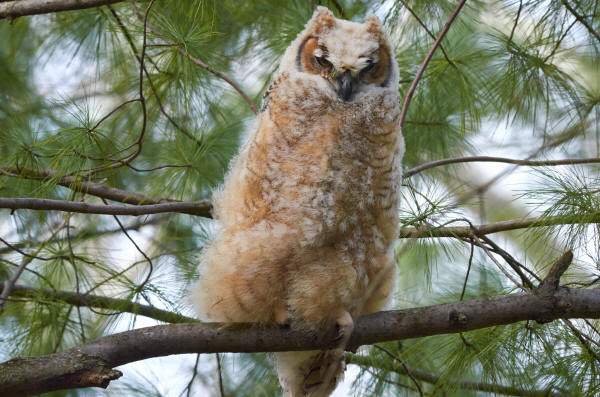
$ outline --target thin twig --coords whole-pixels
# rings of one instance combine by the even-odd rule
[[[585,19],[582,15],[581,15],[572,7],[570,5],[566,0],[561,0],[561,1],[565,7],[581,24],[585,26],[585,27],[589,32],[592,35],[600,42],[600,33],[596,32],[593,28]]]
[[[474,239],[470,238],[470,253],[468,261],[468,266],[463,285],[461,294],[459,300],[462,301],[464,297],[466,289],[467,283],[472,265],[473,256],[474,252],[474,247],[473,240]]]
[[[423,63],[419,69],[409,89],[403,104],[399,120],[400,129],[403,126],[410,103],[416,87],[435,52],[438,47],[463,6],[467,0],[461,0],[458,6],[452,14],[440,33],[437,38],[426,57]]]
[[[4,309],[4,305],[5,299],[9,297],[14,286],[17,281],[25,269],[28,264],[32,262],[33,259],[37,259],[37,256],[48,242],[50,242],[62,229],[66,225],[63,223],[43,242],[39,246],[35,252],[31,255],[22,253],[24,256],[19,267],[18,267],[10,278],[2,283],[3,287],[2,291],[0,294],[0,313],[2,313]],[[8,243],[0,238],[6,245]]]
[[[193,369],[193,373],[191,378],[183,392],[180,395],[184,392],[186,392],[186,396],[189,397],[191,396],[191,393],[193,384],[198,372],[198,368],[200,356],[200,354],[196,355],[195,363]]]
[[[125,299],[111,298],[103,296],[90,294],[77,293],[69,291],[55,290],[35,288],[23,285],[15,284],[10,292],[10,296],[29,299],[38,302],[49,302],[64,303],[79,307],[85,307],[119,311],[119,313],[125,312],[143,316],[167,323],[184,323],[197,322],[196,319],[147,305],[132,302]]]
[[[194,63],[212,74],[225,81],[240,94],[255,114],[258,114],[258,110],[256,106],[246,93],[241,88],[241,87],[225,74],[204,63],[204,62],[188,53],[188,52],[168,39],[145,19],[141,19],[141,15],[134,2],[132,0],[132,7],[139,19],[143,21],[145,27],[147,26],[153,33],[162,38],[163,41],[167,44],[176,45],[178,52],[188,58]]]
[[[121,229],[121,230],[126,236],[140,254],[145,258],[149,265],[149,270],[147,275],[144,280],[141,284],[137,286],[136,290],[140,292],[149,280],[152,274],[153,270],[153,265],[152,261],[149,257],[138,245],[129,234],[117,216],[113,214],[113,217]],[[104,203],[107,204],[106,200],[102,199]]]
[[[435,40],[437,40],[435,36],[428,28],[424,23],[414,11],[406,2],[405,0],[399,0],[402,4],[411,14],[424,29],[428,34],[429,36]],[[455,66],[455,64],[450,60],[448,55],[442,45],[440,43],[439,47],[443,54],[447,62],[451,65]]]
[[[75,255],[73,250],[70,232],[70,225],[71,213],[67,212],[66,229],[67,239],[70,256],[69,261],[72,266],[74,272],[75,280],[76,293],[80,295],[80,289],[79,270],[75,262]],[[78,321],[79,320],[81,338],[82,342],[86,342],[85,331],[84,326],[81,314],[81,310],[79,306],[77,308]],[[75,192],[71,197],[75,198]]]
[[[74,191],[122,203],[135,205],[144,204],[155,204],[167,202],[177,202],[168,198],[154,198],[138,193],[116,188],[97,182],[88,181],[79,177],[69,176],[64,176],[57,178],[55,170],[49,169],[38,169],[34,170],[30,169],[11,167],[0,167],[0,172],[11,177],[43,181],[51,181],[61,186],[66,187]]]
[[[199,140],[182,127],[166,112],[157,90],[152,81],[150,75],[144,65],[143,67],[149,84],[153,92],[160,110],[161,112],[175,128],[187,137],[195,142],[199,146],[203,143]],[[125,37],[135,57],[141,65],[141,59],[138,53],[132,38],[129,32],[121,20],[116,12],[112,7],[108,6],[111,13],[117,22],[121,31]],[[154,63],[148,55],[148,59],[154,64]],[[175,44],[166,44],[170,46]],[[148,48],[153,45],[147,45]],[[164,44],[156,44],[159,45],[166,45]]]
[[[223,385],[222,372],[221,362],[220,358],[219,353],[215,353],[216,357],[217,364],[218,380],[220,395],[221,397],[225,397],[224,389]]]
[[[508,40],[509,43],[512,42],[514,34],[518,24],[522,9],[523,1],[521,0],[520,1],[516,17]]]
[[[469,226],[442,227],[425,225],[421,226],[410,226],[401,228],[399,238],[428,238],[451,237],[455,238],[468,237],[473,233],[478,236],[533,227],[545,227],[562,225],[583,224],[591,224],[600,222],[600,214],[593,214],[578,214],[571,216],[557,216],[535,217],[508,220],[479,225],[473,227]]]
[[[484,251],[487,255],[492,261],[499,269],[502,273],[516,285],[522,289],[525,290],[527,289],[513,277],[496,259],[492,254],[485,244],[482,243],[477,236],[473,235],[473,238]]]
[[[450,387],[468,390],[473,390],[494,393],[500,393],[504,395],[526,397],[562,397],[563,395],[552,391],[552,387],[544,390],[528,389],[524,389],[498,384],[443,378],[444,384]],[[409,369],[415,378],[433,385],[439,384],[441,380],[440,376],[417,368],[409,367]],[[366,368],[371,367],[380,368],[379,366],[375,366],[370,358],[350,353],[346,353],[347,362]],[[402,368],[395,367],[382,367],[383,370],[391,370],[401,375],[406,375]]]
[[[423,397],[423,392],[421,387],[419,383],[412,373],[407,365],[396,355],[391,352],[387,349],[380,345],[376,344],[373,345],[373,346],[387,354],[390,357],[401,364],[406,374],[411,380],[415,385],[420,396]]]
[[[426,163],[408,170],[403,173],[403,178],[407,178],[428,169],[450,164],[474,162],[490,162],[505,163],[538,167],[539,166],[551,166],[570,165],[581,164],[600,163],[600,158],[569,159],[553,160],[526,160],[487,156],[464,156],[466,157],[461,157],[442,159]]]

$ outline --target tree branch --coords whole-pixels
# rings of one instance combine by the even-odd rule
[[[442,382],[445,385],[466,390],[474,390],[495,393],[500,393],[504,395],[524,397],[559,397],[563,395],[555,392],[550,389],[543,390],[527,389],[484,382],[469,381],[443,378]],[[416,379],[432,384],[437,384],[440,380],[440,376],[412,367],[407,367],[408,371],[401,366],[396,366],[382,367],[378,365],[375,367],[395,372],[402,375],[407,375],[408,372]],[[368,357],[347,353],[346,360],[348,364],[354,364],[362,367],[373,368],[373,361]]]
[[[600,214],[592,214],[594,213],[571,216],[562,216],[534,217],[501,221],[488,224],[478,225],[473,228],[469,226],[443,227],[421,226],[415,226],[403,227],[400,231],[399,238],[422,238],[445,237],[468,237],[472,235],[481,236],[494,233],[534,227],[542,227],[564,225],[600,223]]]
[[[148,29],[161,38],[167,45],[176,46],[179,53],[189,59],[194,63],[227,83],[240,94],[254,113],[258,115],[258,109],[254,103],[241,87],[230,78],[222,72],[219,71],[208,65],[201,60],[188,53],[185,49],[169,40],[157,29],[145,19],[143,19],[141,14],[135,5],[135,3],[131,3],[134,11],[138,17]]]
[[[75,202],[62,200],[29,198],[0,198],[0,208],[6,208],[14,210],[19,209],[46,210],[55,210],[71,212],[116,215],[126,215],[135,216],[171,212],[175,212],[201,216],[206,217],[211,217],[210,211],[211,207],[210,203],[204,201],[192,202],[170,202],[157,204],[133,206],[107,205],[91,204],[83,202]]]
[[[457,7],[454,11],[445,25],[442,29],[419,69],[409,89],[403,104],[399,120],[399,125],[402,129],[407,114],[408,108],[417,85],[434,54],[437,48],[440,46],[441,42],[447,33],[450,27],[458,15],[458,14],[467,0],[461,0]]]
[[[112,215],[123,215],[136,216],[170,212],[194,215],[211,218],[211,204],[205,201],[189,202],[162,202],[157,204],[129,206],[113,205],[102,205],[51,199],[25,198],[0,198],[0,207],[9,209],[54,210],[70,212]],[[468,237],[474,234],[478,236],[500,232],[521,229],[531,227],[542,227],[564,225],[600,223],[600,214],[592,214],[568,216],[534,217],[501,221],[489,224],[477,225],[474,229],[469,226],[445,227],[423,226],[409,226],[401,228],[399,238]]]
[[[590,24],[585,20],[584,16],[580,15],[566,0],[561,0],[561,1],[565,7],[576,19],[578,21],[586,28],[591,35],[593,35],[600,43],[600,33],[596,32]]]
[[[430,37],[434,39],[434,41],[437,40],[435,36],[424,23],[414,11],[407,3],[405,0],[398,0],[409,12],[417,21]],[[443,54],[446,60],[449,64],[454,65],[454,63],[450,60],[448,55],[442,45],[440,43],[439,47]]]
[[[19,0],[13,1],[0,2],[0,19],[14,19],[18,17],[32,15],[74,10],[92,8],[124,1],[125,0]]]
[[[157,308],[152,306],[135,303],[125,299],[109,298],[103,296],[65,291],[58,290],[40,289],[19,285],[13,285],[10,296],[27,298],[35,300],[64,303],[79,307],[89,307],[112,310],[122,312],[126,312],[151,318],[168,323],[188,323],[197,321],[195,319]]]
[[[531,166],[553,166],[566,165],[581,164],[600,163],[600,158],[569,159],[555,160],[525,160],[488,156],[464,156],[466,157],[447,158],[429,162],[413,168],[403,173],[403,178],[407,178],[412,176],[425,170],[444,165],[450,164],[470,162],[495,162]]]
[[[42,392],[66,388],[90,386],[106,387],[107,382],[99,382],[96,378],[107,379],[107,373],[114,378],[118,377],[111,368],[131,362],[164,355],[191,353],[290,351],[325,349],[336,347],[335,330],[327,334],[317,335],[307,330],[291,329],[270,326],[260,327],[244,324],[227,325],[216,323],[170,324],[132,330],[108,336],[63,352],[40,357],[18,358],[0,364],[0,395],[10,395]],[[529,320],[537,320],[543,314],[543,320],[563,318],[600,318],[600,290],[559,288],[549,294],[535,293],[517,293],[417,308],[376,313],[359,317],[348,346],[349,351],[362,345],[394,340],[460,332]],[[72,374],[72,367],[79,367],[86,363],[86,377]]]
[[[72,176],[62,176],[55,183],[61,186],[66,187],[74,191],[122,203],[135,205],[146,204],[156,204],[168,202],[177,202],[173,200],[161,198],[157,199],[138,193],[116,188],[100,183],[88,181]],[[13,177],[45,181],[49,181],[56,178],[56,171],[49,169],[44,169],[34,170],[11,167],[0,168],[0,171],[4,174]]]

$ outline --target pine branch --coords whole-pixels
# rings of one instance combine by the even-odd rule
[[[194,215],[211,218],[211,204],[205,201],[191,202],[170,202],[147,205],[126,206],[116,205],[100,205],[62,200],[29,198],[0,198],[0,207],[9,209],[54,210],[70,212],[112,215],[123,215],[136,216],[170,212]],[[502,221],[474,226],[439,227],[431,226],[407,226],[400,230],[399,238],[405,238],[468,237],[474,234],[477,236],[532,227],[542,227],[564,225],[600,223],[600,214],[577,214],[579,215],[543,217],[535,217]]]
[[[431,31],[419,17],[415,12],[407,3],[405,0],[398,0],[409,12],[417,21],[421,26],[434,41],[437,40],[435,36]],[[444,48],[440,43],[439,47],[443,54],[448,64],[454,65],[454,63],[450,60],[448,55]]]
[[[208,65],[201,60],[191,55],[182,47],[177,45],[164,36],[163,34],[145,19],[144,19],[134,3],[131,4],[137,16],[144,25],[144,29],[147,28],[162,39],[164,43],[170,46],[176,46],[179,53],[189,59],[194,63],[210,73],[226,82],[228,84],[241,95],[253,112],[253,113],[258,114],[258,109],[254,103],[242,88],[229,77],[222,72]]]
[[[534,217],[519,219],[515,219],[473,226],[439,227],[427,226],[405,227],[400,230],[399,238],[423,238],[446,237],[453,237],[457,238],[464,237],[469,237],[472,235],[481,236],[489,234],[533,227],[542,227],[563,225],[586,224],[600,223],[600,214],[578,214],[580,215],[539,217]]]
[[[561,1],[565,7],[576,19],[578,21],[586,28],[591,35],[593,35],[600,43],[600,33],[595,31],[591,25],[585,20],[584,16],[583,16],[576,11],[566,0],[561,0]]]
[[[500,393],[504,395],[522,397],[559,397],[563,395],[549,389],[543,390],[527,389],[485,382],[481,382],[450,379],[446,379],[440,380],[440,376],[417,368],[409,367],[406,369],[402,366],[391,366],[382,367],[378,365],[375,367],[395,372],[401,375],[407,375],[408,372],[417,379],[432,384],[437,384],[441,381],[443,385],[466,390],[473,390],[494,393]],[[372,368],[374,365],[372,360],[368,357],[358,355],[350,353],[346,353],[346,360],[348,364],[354,364],[366,368]]]
[[[418,71],[409,89],[403,104],[399,120],[400,129],[403,126],[412,97],[421,78],[424,72],[438,47],[440,46],[441,42],[447,33],[450,27],[458,15],[458,14],[467,0],[461,0],[457,7],[452,14],[439,34]]]
[[[34,288],[16,284],[13,286],[9,296],[25,298],[38,301],[65,303],[79,307],[89,307],[130,313],[143,316],[167,323],[188,323],[197,321],[195,319],[164,310],[152,306],[135,303],[125,299],[110,298],[92,294],[78,293],[67,291]]]
[[[495,162],[531,166],[554,166],[580,164],[600,163],[600,158],[569,159],[555,160],[526,160],[487,156],[464,156],[466,157],[447,158],[426,163],[413,168],[403,173],[403,178],[407,178],[412,176],[425,170],[444,165],[451,164],[471,162]]]
[[[19,209],[46,210],[56,210],[69,212],[86,213],[113,215],[126,215],[135,216],[171,212],[182,213],[207,217],[211,217],[210,213],[211,207],[209,203],[204,201],[192,202],[171,202],[147,205],[130,206],[89,204],[84,202],[75,202],[63,200],[28,198],[0,198],[0,208],[6,208],[14,210]]]
[[[101,183],[88,181],[72,176],[63,176],[56,181],[56,184],[70,189],[74,191],[113,201],[134,205],[147,204],[157,204],[167,202],[177,202],[174,200],[161,198],[157,199],[135,192],[128,191],[108,186]],[[33,170],[10,167],[0,168],[0,173],[13,177],[38,180],[43,181],[52,181],[56,176],[56,171],[49,169],[43,169]]]
[[[110,379],[117,379],[121,375],[112,371],[113,367],[144,359],[174,354],[195,353],[286,351],[296,351],[334,348],[338,344],[334,330],[327,334],[316,336],[310,331],[269,326],[259,327],[248,324],[225,325],[217,323],[201,323],[197,324],[170,324],[132,330],[104,337],[63,352],[40,357],[15,358],[0,365],[0,395],[10,395],[43,392],[67,388],[95,386],[106,387]],[[562,318],[600,318],[600,291],[592,289],[572,289],[560,287],[548,293],[517,293],[417,308],[376,313],[359,317],[347,349],[353,351],[360,346],[387,341],[461,332],[529,320],[547,321]],[[86,376],[73,373],[73,367],[82,368]]]
[[[92,231],[85,230],[76,235],[71,236],[73,240],[84,239],[92,239],[120,232],[122,232],[121,228],[117,227],[112,229],[104,230],[99,230],[95,229]],[[169,215],[163,215],[145,219],[139,218],[124,228],[128,231],[137,231],[145,226],[155,225],[164,220]],[[21,249],[27,246],[36,246],[42,243],[41,241],[24,241],[11,244],[12,247],[0,247],[0,254],[5,254],[12,251],[16,248]],[[61,244],[67,240],[66,237],[61,237],[53,239],[53,243]]]
[[[7,19],[12,20],[19,17],[24,16],[75,10],[98,7],[105,5],[112,4],[124,1],[125,0],[17,0],[13,1],[0,2],[0,19]]]

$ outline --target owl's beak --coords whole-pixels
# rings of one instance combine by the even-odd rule
[[[350,100],[354,92],[355,83],[356,83],[349,70],[348,69],[337,78],[339,84],[337,93],[339,98],[346,102]]]

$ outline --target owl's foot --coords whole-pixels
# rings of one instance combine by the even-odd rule
[[[281,308],[275,312],[275,320],[277,324],[284,328],[290,328],[292,323],[292,317],[290,312],[287,307],[283,307],[285,308]]]
[[[333,341],[340,342],[339,345],[343,350],[353,331],[354,327],[354,323],[350,313],[344,312],[341,316],[336,319],[336,325],[337,335]]]

